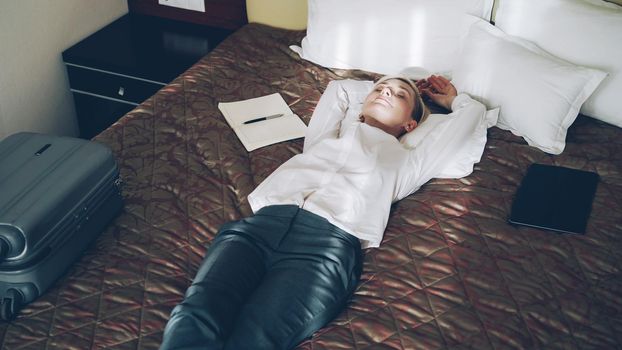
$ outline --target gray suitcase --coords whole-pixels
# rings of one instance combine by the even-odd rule
[[[53,284],[81,254],[123,207],[118,168],[110,150],[102,144],[80,139],[32,133],[18,133],[7,137],[0,143],[0,319],[9,320],[26,304],[34,300]]]

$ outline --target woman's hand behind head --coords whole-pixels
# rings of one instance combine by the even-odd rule
[[[437,104],[451,111],[451,106],[454,99],[457,95],[457,90],[449,80],[441,76],[432,75],[426,79],[419,80],[416,84],[421,93]]]

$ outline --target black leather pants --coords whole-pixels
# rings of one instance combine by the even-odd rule
[[[208,252],[182,302],[174,308],[165,330],[161,349],[290,349],[330,321],[342,310],[358,283],[362,266],[361,248],[357,238],[336,227],[323,218],[295,206],[281,205],[263,208],[251,217],[223,225]]]

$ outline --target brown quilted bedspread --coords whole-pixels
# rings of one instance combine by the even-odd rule
[[[299,346],[303,349],[622,349],[622,130],[581,116],[569,131],[567,149],[559,156],[551,156],[527,145],[522,139],[497,128],[491,128],[485,154],[471,176],[458,180],[434,180],[394,206],[382,247],[366,251],[363,278],[347,309],[339,317]],[[217,109],[217,103],[279,92],[306,123],[328,81],[342,77],[368,79],[374,76],[358,71],[330,71],[301,60],[287,47],[300,41],[303,33],[278,30],[258,25],[245,26],[200,62],[95,139],[112,147],[120,165],[124,184],[125,209],[77,263],[46,293],[23,310],[15,321],[0,325],[2,349],[157,349],[170,311],[181,299],[220,224],[252,213],[245,196],[280,164],[303,149],[301,139],[246,152]],[[527,228],[515,228],[506,223],[513,196],[529,164],[536,162],[596,171],[601,177],[586,235],[564,235]]]

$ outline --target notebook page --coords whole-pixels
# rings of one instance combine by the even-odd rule
[[[276,114],[281,114],[288,115],[293,113],[282,97],[278,92],[265,96],[234,102],[222,102],[218,104],[218,107],[221,111],[232,128],[234,129],[243,124],[245,121]]]
[[[249,152],[253,150],[267,145],[298,138],[305,137],[306,126],[298,116],[294,114],[290,114],[282,117],[249,124],[240,125],[235,131],[245,147]]]

